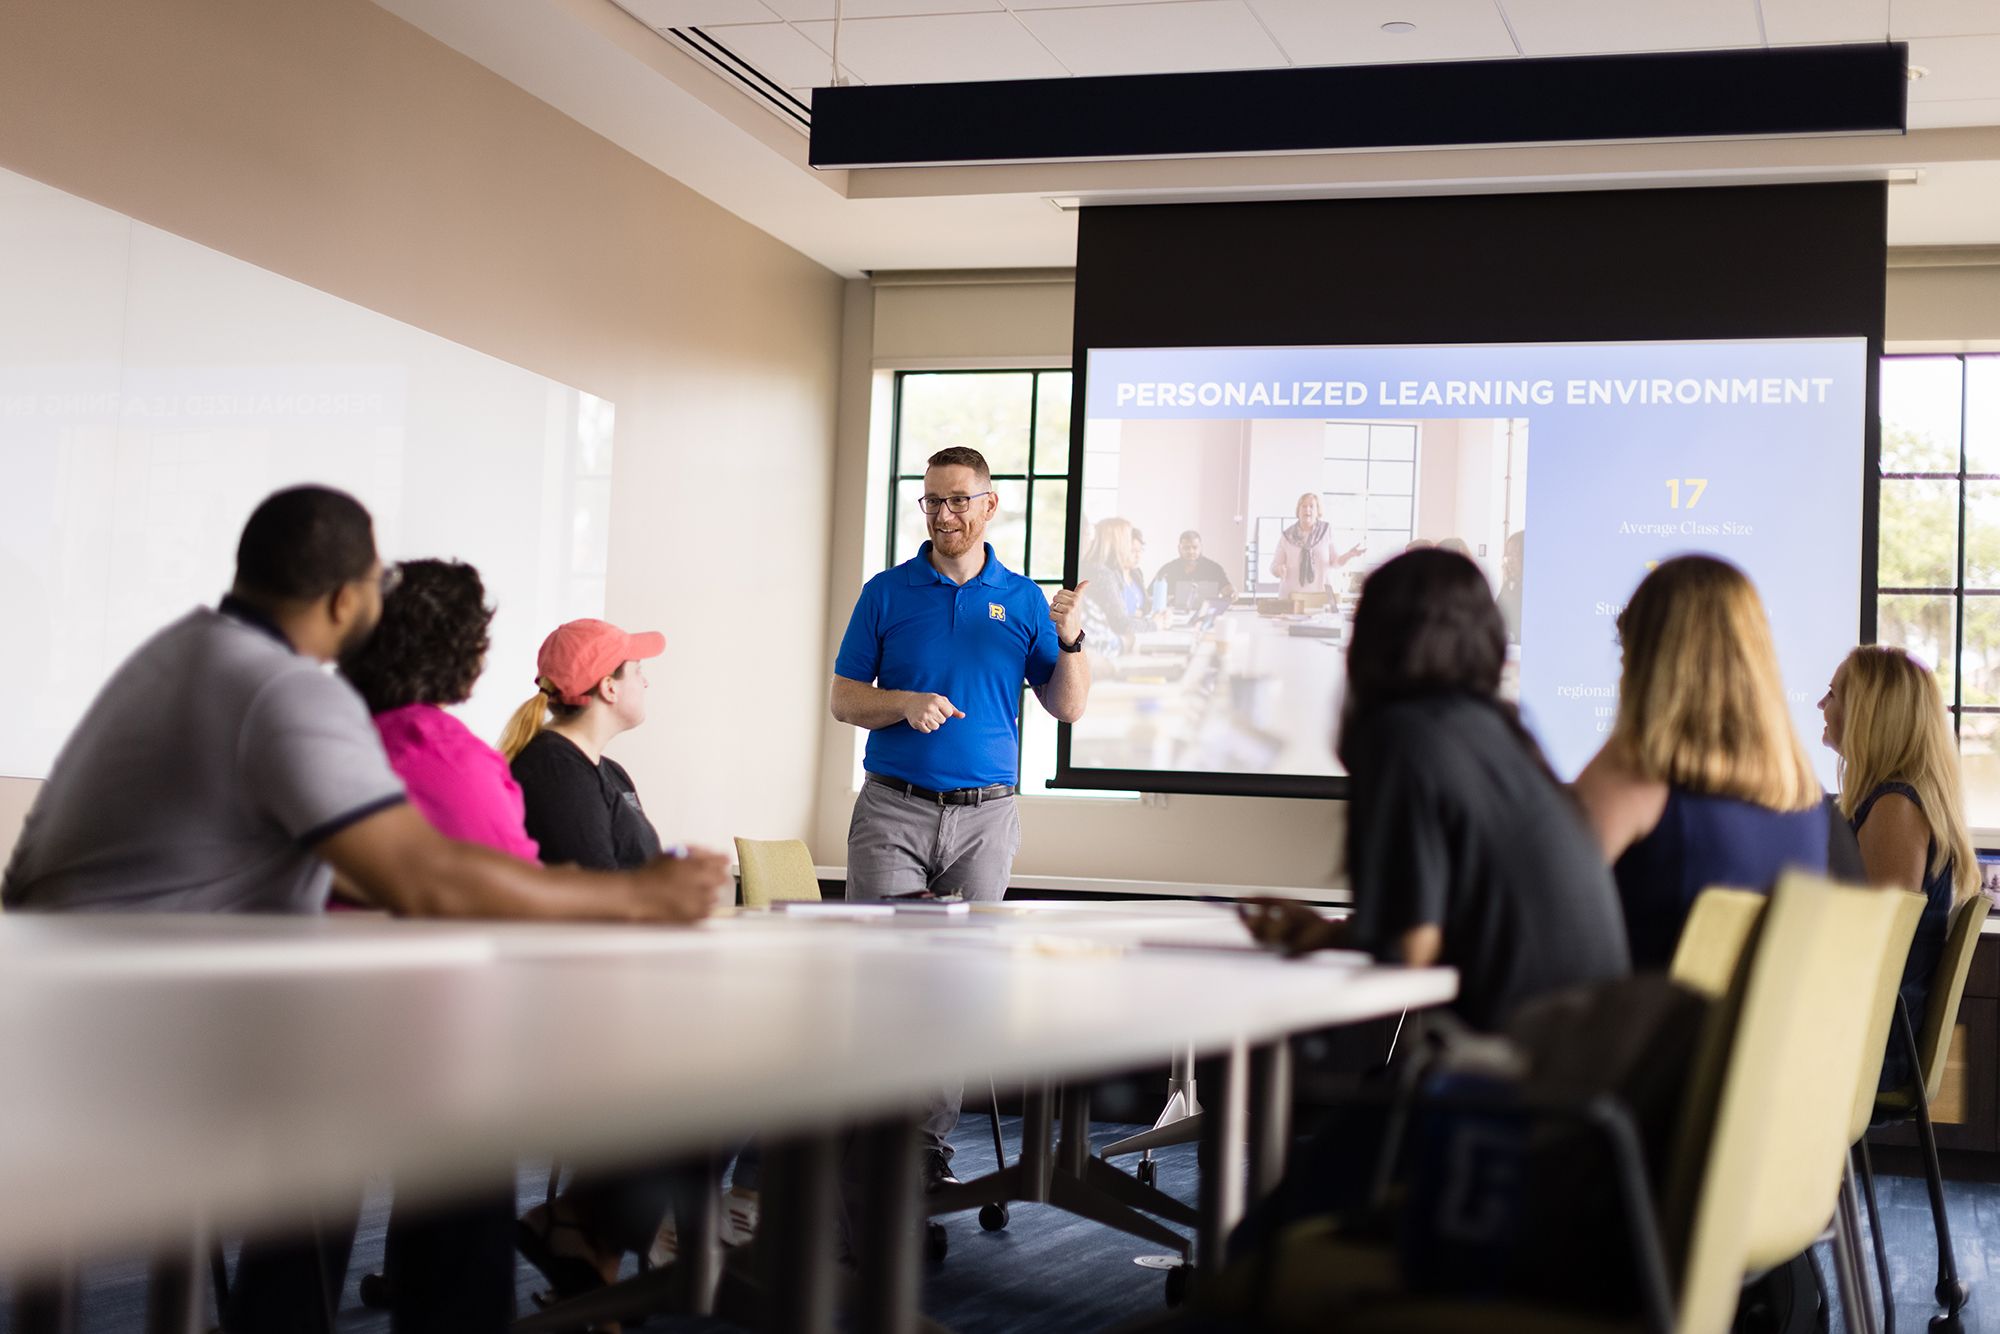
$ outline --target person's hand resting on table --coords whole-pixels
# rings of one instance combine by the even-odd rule
[[[1329,920],[1309,906],[1290,899],[1260,897],[1245,899],[1238,904],[1238,914],[1253,938],[1260,944],[1289,956],[1296,956],[1318,950],[1345,947],[1348,933],[1346,921]]]

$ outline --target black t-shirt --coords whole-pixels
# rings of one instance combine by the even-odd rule
[[[631,869],[661,854],[661,841],[641,806],[629,774],[608,756],[595,765],[571,740],[548,730],[538,734],[513,761],[510,769],[524,796],[526,829],[539,845],[542,862],[549,865],[570,864],[598,870]]]
[[[1218,591],[1233,588],[1233,584],[1224,568],[1218,563],[1206,556],[1196,557],[1194,570],[1189,572],[1186,563],[1178,557],[1162,566],[1155,578],[1155,582],[1164,582],[1170,591],[1179,585],[1187,583],[1213,583],[1218,586]]]
[[[1488,1031],[1503,1025],[1516,1006],[1542,994],[1630,972],[1628,948],[1616,890],[1599,846],[1569,796],[1542,770],[1492,703],[1467,696],[1439,696],[1393,703],[1356,720],[1345,744],[1351,772],[1349,872],[1355,904],[1354,943],[1380,957],[1394,957],[1402,933],[1430,923],[1442,928],[1442,963],[1460,970],[1460,992],[1452,1008],[1471,1025]]]

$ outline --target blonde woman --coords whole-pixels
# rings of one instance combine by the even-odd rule
[[[1706,556],[1684,556],[1664,562],[1643,580],[1617,622],[1623,653],[1618,711],[1610,738],[1574,787],[1618,884],[1635,969],[1662,969],[1669,963],[1688,909],[1701,890],[1717,883],[1766,891],[1788,867],[1853,876],[1860,867],[1845,823],[1833,812],[1791,722],[1771,633],[1759,596],[1745,574],[1726,562]]]
[[[1281,535],[1271,572],[1280,582],[1280,597],[1290,597],[1297,593],[1332,592],[1332,573],[1365,551],[1365,542],[1359,542],[1344,552],[1334,553],[1330,526],[1322,517],[1320,496],[1309,491],[1300,495],[1295,508],[1295,524],[1286,528]]]
[[[1110,517],[1097,522],[1092,536],[1079,562],[1079,588],[1089,585],[1083,598],[1085,638],[1100,655],[1115,659],[1122,650],[1132,647],[1134,634],[1145,628],[1145,622],[1128,604],[1123,593],[1128,571],[1135,564],[1135,526],[1123,517]]]
[[[1852,651],[1836,671],[1819,707],[1825,719],[1824,742],[1841,757],[1839,808],[1854,829],[1869,883],[1921,893],[1927,900],[1905,967],[1900,989],[1914,1023],[1921,1023],[1954,903],[1978,890],[1978,859],[1964,820],[1959,762],[1941,690],[1931,671],[1898,648],[1865,645]],[[1881,1087],[1898,1088],[1908,1077],[1907,1057],[1900,1043],[1890,1042]]]

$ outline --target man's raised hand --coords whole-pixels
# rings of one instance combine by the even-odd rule
[[[1082,596],[1090,581],[1084,579],[1073,589],[1059,589],[1050,602],[1050,615],[1060,642],[1074,644],[1078,635],[1082,633]]]

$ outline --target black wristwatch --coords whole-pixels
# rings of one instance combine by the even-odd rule
[[[1073,653],[1080,652],[1086,637],[1086,633],[1080,630],[1074,643],[1064,643],[1058,636],[1058,645],[1060,650],[1065,653]]]

